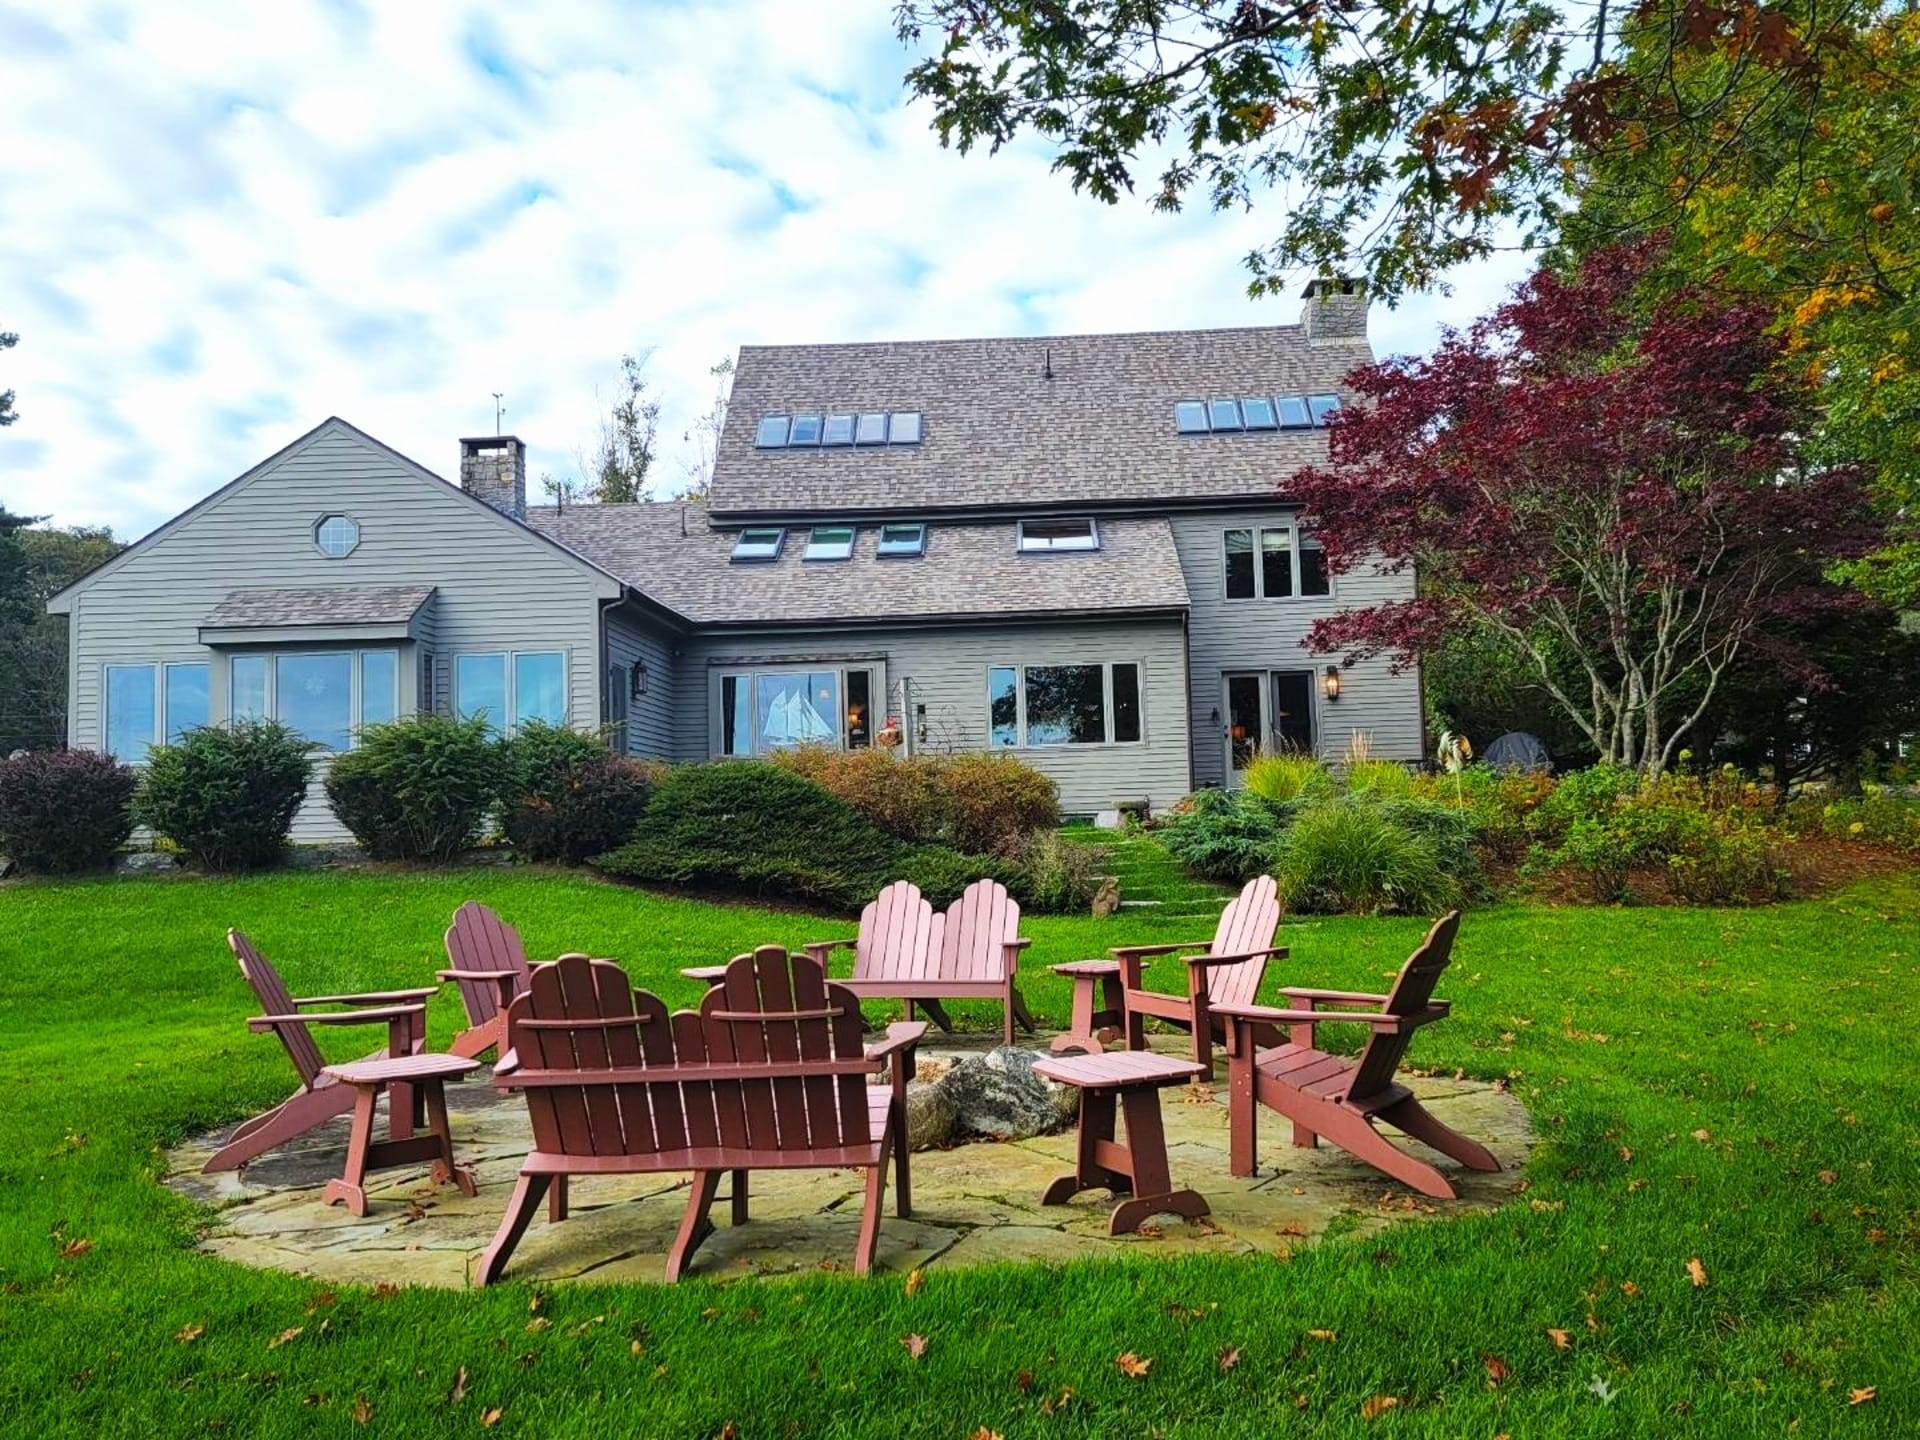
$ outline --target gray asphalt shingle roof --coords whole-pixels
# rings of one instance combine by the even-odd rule
[[[650,504],[529,508],[527,522],[692,621],[708,624],[867,620],[1184,608],[1189,600],[1169,525],[1164,518],[1102,519],[1100,551],[1021,555],[1014,522],[930,525],[925,553],[915,558],[878,558],[878,526],[861,526],[851,560],[805,561],[806,526],[790,528],[777,561],[738,564],[730,560],[735,534],[709,529],[707,507],[695,501]]]
[[[202,623],[207,626],[230,628],[352,624],[406,624],[434,593],[434,586],[384,587],[331,586],[327,587],[236,590],[227,594]]]
[[[711,509],[721,519],[777,514],[928,513],[993,506],[1149,502],[1171,499],[1269,497],[1293,470],[1325,458],[1325,432],[1308,430],[1231,435],[1181,435],[1175,430],[1174,405],[1183,399],[1342,392],[1341,377],[1371,356],[1364,339],[1310,345],[1301,325],[1222,330],[943,341],[742,347],[713,477]],[[921,411],[923,439],[913,446],[759,449],[755,427],[764,415],[863,410]]]

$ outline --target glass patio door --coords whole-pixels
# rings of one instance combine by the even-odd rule
[[[1266,678],[1263,672],[1243,672],[1224,675],[1226,723],[1224,729],[1227,765],[1227,782],[1231,786],[1240,785],[1243,771],[1261,751],[1267,729],[1265,711]]]
[[[1314,678],[1311,671],[1292,671],[1271,673],[1271,700],[1269,713],[1270,749],[1311,754],[1315,748],[1314,717]]]

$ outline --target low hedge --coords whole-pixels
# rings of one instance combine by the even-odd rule
[[[501,743],[501,828],[509,842],[524,859],[578,864],[622,844],[644,813],[650,789],[665,768],[613,754],[602,738],[536,721]]]
[[[131,807],[137,784],[136,772],[109,756],[88,750],[29,752],[0,762],[0,852],[25,870],[43,873],[70,873],[106,868],[135,828]]]
[[[225,873],[269,866],[283,857],[294,817],[306,797],[312,745],[284,726],[269,720],[190,730],[177,743],[151,749],[145,781],[135,802],[136,820],[178,847],[187,859],[205,869]]]
[[[878,749],[841,751],[822,746],[803,746],[774,753],[772,765],[807,779],[828,790],[893,838],[918,844],[935,843],[963,852],[1016,853],[1031,836],[1059,826],[1058,788],[1053,780],[1014,756],[994,753],[900,756]]]
[[[435,715],[421,715],[365,728],[356,748],[335,759],[324,784],[332,810],[370,856],[388,860],[447,860],[479,841],[497,804],[502,776],[502,755],[484,718],[458,719]]]

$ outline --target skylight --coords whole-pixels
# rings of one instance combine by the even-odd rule
[[[1314,425],[1327,425],[1333,415],[1340,407],[1339,396],[1331,394],[1308,396],[1308,403]]]
[[[918,556],[924,553],[926,540],[926,525],[916,524],[888,524],[881,527],[877,552],[878,556],[885,558]]]
[[[855,416],[850,414],[830,414],[826,416],[822,443],[829,446],[841,446],[853,444],[854,439]]]
[[[820,444],[822,428],[822,417],[818,414],[797,414],[793,417],[789,443],[794,446],[809,445]]]
[[[1310,396],[1290,395],[1244,397],[1239,399],[1217,398],[1206,401],[1177,401],[1174,407],[1177,432],[1185,436],[1326,426],[1341,406],[1336,394],[1319,394]]]
[[[1018,549],[1023,552],[1097,551],[1099,544],[1096,523],[1091,517],[1021,521],[1019,526]]]
[[[1276,413],[1272,399],[1268,397],[1254,397],[1240,400],[1240,409],[1247,430],[1270,430],[1276,428]]]
[[[833,447],[853,445],[865,446],[919,444],[922,433],[921,413],[878,411],[766,415],[757,423],[756,448],[780,448],[823,445]]]
[[[788,415],[768,415],[759,422],[756,439],[756,445],[761,448],[778,448],[787,446],[790,421]]]
[[[1277,396],[1281,426],[1288,428],[1305,427],[1313,423],[1305,398],[1296,396]]]
[[[816,526],[811,531],[803,557],[806,561],[845,560],[851,557],[855,540],[856,531],[854,526]]]
[[[747,527],[739,532],[730,558],[735,562],[773,561],[779,556],[785,531],[779,527]]]
[[[875,445],[885,443],[887,436],[887,423],[888,417],[886,412],[863,412],[858,416],[855,439],[855,443],[861,445]]]
[[[1232,399],[1214,399],[1208,405],[1211,428],[1216,432],[1238,430],[1242,428],[1238,404]]]
[[[894,412],[890,415],[888,438],[890,444],[916,444],[920,442],[922,431],[920,412]]]
[[[1175,404],[1176,424],[1179,433],[1206,433],[1210,430],[1207,405],[1202,401],[1183,401]]]

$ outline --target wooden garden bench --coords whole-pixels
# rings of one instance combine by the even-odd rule
[[[1433,1198],[1456,1198],[1454,1187],[1437,1168],[1398,1148],[1375,1128],[1383,1122],[1472,1169],[1497,1172],[1500,1164],[1486,1148],[1452,1130],[1423,1107],[1407,1087],[1393,1081],[1415,1029],[1448,1016],[1449,1003],[1431,996],[1448,963],[1460,918],[1457,910],[1440,919],[1405,963],[1387,995],[1286,987],[1289,1009],[1238,1003],[1214,1007],[1228,1022],[1230,1117],[1230,1169],[1237,1176],[1253,1176],[1257,1170],[1256,1125],[1258,1108],[1264,1104],[1292,1121],[1294,1145],[1312,1148],[1320,1135],[1417,1191]],[[1337,1022],[1366,1025],[1371,1033],[1357,1058],[1330,1054],[1315,1047],[1316,1025]],[[1281,1043],[1277,1026],[1289,1026],[1289,1039]]]
[[[272,1031],[282,1044],[299,1079],[301,1087],[276,1107],[241,1124],[204,1167],[207,1173],[235,1169],[271,1149],[355,1108],[355,1090],[325,1073],[325,1063],[309,1027],[384,1024],[388,1030],[388,1046],[365,1057],[369,1061],[418,1053],[425,1039],[425,1001],[436,992],[435,987],[372,993],[292,998],[279,974],[241,931],[230,929],[226,937],[242,973],[264,1011],[247,1022],[254,1032]],[[388,1093],[389,1135],[396,1140],[410,1137],[417,1122],[415,1094],[411,1086],[395,1085]],[[318,1005],[336,1007],[323,1013],[309,1010]]]
[[[998,881],[977,880],[944,912],[935,912],[916,886],[905,880],[892,883],[864,908],[856,938],[810,943],[802,948],[824,966],[835,948],[854,950],[853,975],[840,983],[860,997],[904,1000],[909,1020],[917,1003],[945,1031],[952,1027],[941,1000],[970,998],[999,999],[1003,1008],[1003,1043],[1013,1045],[1015,1023],[1032,1032],[1034,1023],[1016,983],[1017,961],[1031,941],[1018,935],[1020,907]]]
[[[667,1260],[666,1280],[676,1281],[713,1227],[708,1218],[721,1175],[731,1172],[732,1222],[748,1220],[747,1172],[757,1169],[834,1168],[868,1172],[854,1270],[867,1274],[876,1251],[888,1160],[896,1165],[896,1211],[905,1218],[911,1205],[905,1133],[905,1093],[923,1023],[893,1024],[883,1042],[865,1048],[857,998],[843,986],[827,982],[821,963],[771,946],[735,959],[694,1011],[669,1012],[657,996],[633,989],[619,965],[574,954],[533,968],[531,987],[507,1006],[507,1053],[495,1068],[496,1084],[526,1095],[534,1140],[495,1238],[481,1257],[476,1284],[497,1281],[541,1200],[550,1193],[550,1218],[564,1219],[566,1176],[692,1171],[692,1192]],[[868,1077],[891,1069],[891,1085],[869,1085]]]
[[[490,1048],[503,1049],[505,1009],[512,999],[528,987],[529,967],[519,933],[487,906],[469,901],[458,908],[443,938],[450,968],[437,971],[438,980],[456,983],[468,1017],[468,1027],[459,1033],[450,1046],[450,1053],[467,1058],[478,1057]]]
[[[1262,875],[1248,882],[1223,911],[1211,941],[1117,947],[1110,951],[1119,967],[1126,1017],[1126,1045],[1132,1051],[1146,1048],[1144,1017],[1151,1016],[1191,1032],[1193,1061],[1203,1065],[1208,1078],[1213,1077],[1213,1041],[1225,1038],[1224,1025],[1216,1013],[1220,1006],[1254,1003],[1268,959],[1287,957],[1288,949],[1273,944],[1282,913],[1274,878]],[[1169,994],[1144,988],[1144,962],[1175,954],[1182,955],[1186,969],[1184,994]]]

